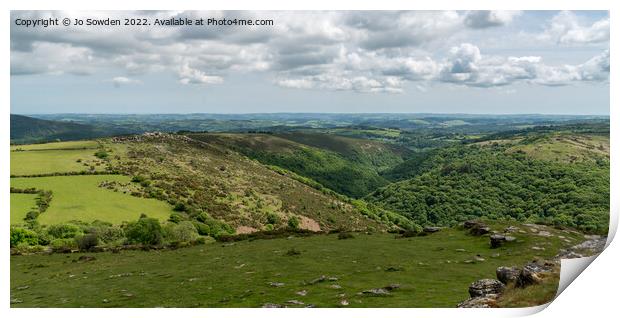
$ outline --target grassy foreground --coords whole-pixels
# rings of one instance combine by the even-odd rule
[[[547,228],[552,237],[533,235],[527,226],[519,225],[525,232],[515,234],[518,241],[497,249],[489,249],[489,237],[473,237],[458,229],[446,229],[428,236],[396,239],[392,234],[357,234],[351,239],[338,240],[337,235],[322,235],[229,243],[214,243],[187,248],[154,252],[124,251],[116,253],[31,255],[11,257],[11,298],[13,307],[260,307],[267,303],[296,306],[339,307],[344,299],[350,307],[452,307],[469,296],[467,290],[470,283],[480,278],[494,278],[497,266],[521,265],[535,258],[548,258],[554,255],[560,247],[574,244],[584,237],[578,233]],[[366,290],[384,287],[391,284],[400,284],[400,288],[385,296],[372,296],[360,293]],[[322,275],[336,279],[311,283]],[[84,255],[95,256],[91,261],[77,260]],[[495,224],[494,229],[501,229],[508,224]],[[286,302],[292,300],[303,302],[297,305]]]

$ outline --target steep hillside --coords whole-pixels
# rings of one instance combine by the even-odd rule
[[[75,140],[92,138],[115,134],[117,132],[113,130],[103,130],[99,129],[94,126],[69,122],[65,122],[39,119],[20,115],[10,114],[10,126],[11,124],[10,135],[11,143],[19,144],[41,142],[57,140]]]
[[[448,225],[471,218],[483,216],[500,219],[512,219],[532,222],[537,221],[558,225],[572,226],[588,232],[606,233],[608,226],[609,204],[609,161],[606,152],[604,136],[593,137],[585,135],[564,134],[561,138],[555,135],[542,135],[535,139],[512,139],[487,142],[470,145],[461,145],[437,151],[416,162],[407,162],[413,171],[409,175],[404,165],[397,167],[397,172],[403,173],[407,179],[387,186],[369,195],[366,199],[383,207],[400,213],[420,224]],[[600,147],[584,146],[584,140],[594,140]],[[590,153],[583,151],[583,147],[592,148]],[[392,177],[398,179],[398,174],[393,172]],[[562,151],[554,151],[553,146]]]
[[[377,173],[402,161],[397,153],[388,146],[372,141],[359,140],[351,138],[316,134],[291,133],[278,135],[264,134],[188,134],[190,138],[211,144],[224,146],[239,152],[264,164],[277,166],[294,172],[305,177],[310,178],[339,193],[354,197],[361,197],[389,182]]]
[[[352,205],[343,201],[337,196],[316,189],[266,167],[220,145],[195,140],[184,136],[160,134],[127,138],[115,138],[113,142],[104,146],[111,151],[110,165],[119,172],[134,177],[134,181],[143,185],[138,195],[168,201],[179,212],[177,217],[195,219],[213,218],[224,222],[237,228],[239,232],[285,227],[291,219],[297,219],[301,228],[316,230],[328,230],[342,227],[352,229],[383,228],[383,225],[369,219],[363,215]]]

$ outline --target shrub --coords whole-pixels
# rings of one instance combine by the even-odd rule
[[[184,220],[185,218],[182,214],[178,213],[172,213],[169,218],[168,221],[174,223],[178,223]]]
[[[273,231],[274,227],[273,224],[266,224],[264,228],[265,231]]]
[[[280,217],[275,213],[268,213],[267,218],[267,223],[273,225],[278,224],[280,221]]]
[[[339,240],[348,239],[354,238],[354,235],[351,233],[345,232],[341,232],[338,234],[338,238]]]
[[[94,154],[97,158],[102,159],[104,159],[108,157],[108,153],[104,150],[100,150],[98,151]]]
[[[95,247],[99,244],[99,241],[97,235],[93,233],[89,233],[81,236],[76,237],[75,240],[78,247],[81,251],[87,251]]]
[[[36,232],[27,229],[15,227],[11,227],[10,232],[10,247],[16,247],[21,244],[34,245],[38,245],[38,236]]]
[[[104,243],[108,243],[117,241],[121,240],[125,238],[125,234],[122,228],[114,226],[109,226],[111,227],[104,227],[97,229],[96,233],[99,240]]]
[[[210,227],[207,225],[203,223],[199,222],[192,222],[193,225],[196,229],[199,235],[210,235],[211,231]]]
[[[23,219],[26,221],[31,221],[36,220],[40,213],[39,212],[39,211],[32,210],[27,213],[25,218]]]
[[[288,222],[288,227],[294,230],[298,230],[300,225],[299,220],[296,216],[293,216],[289,218],[287,224]]]
[[[56,225],[52,225],[47,229],[47,233],[54,238],[58,239],[62,239],[73,238],[79,234],[82,234],[82,230],[78,226],[71,224],[58,224]]]
[[[146,177],[140,175],[136,175],[132,177],[131,181],[136,183],[140,183],[146,180]]]
[[[148,245],[156,245],[161,243],[163,234],[162,232],[162,228],[158,220],[154,218],[142,217],[137,221],[127,224],[125,231],[127,239],[129,243],[138,243]]]
[[[196,229],[192,223],[188,221],[183,221],[178,224],[170,223],[166,226],[166,237],[168,241],[173,242],[191,242],[199,237],[198,233]]]
[[[185,203],[183,202],[177,202],[174,206],[173,210],[176,211],[182,212],[187,211],[187,207]]]
[[[214,218],[210,218],[204,221],[204,223],[208,226],[210,230],[209,235],[217,239],[220,235],[233,234],[235,233],[235,230],[229,225],[225,223],[218,220],[212,219]]]
[[[69,252],[74,249],[77,248],[77,244],[75,240],[76,239],[55,239],[50,242],[50,245],[54,251],[65,252]]]

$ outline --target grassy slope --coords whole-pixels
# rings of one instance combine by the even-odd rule
[[[554,236],[550,238],[517,233],[518,241],[510,245],[496,249],[489,249],[488,237],[472,237],[457,229],[449,229],[424,237],[396,239],[390,234],[358,235],[353,239],[338,240],[336,235],[324,235],[302,238],[245,241],[232,244],[212,244],[164,252],[124,251],[119,254],[103,253],[93,254],[97,260],[90,262],[73,262],[79,255],[11,256],[11,297],[24,301],[14,307],[210,307],[256,307],[268,303],[283,303],[293,299],[321,307],[337,307],[341,299],[347,299],[352,307],[454,307],[458,302],[468,298],[467,288],[472,281],[483,278],[493,278],[498,266],[521,265],[537,257],[547,258],[554,255],[561,246],[574,244],[584,237],[573,232],[548,228]],[[403,286],[386,297],[374,297],[356,294],[362,291],[397,283]],[[305,284],[322,275],[337,277],[338,281],[309,285]],[[478,254],[487,260],[469,264],[463,262],[472,259]],[[300,251],[301,255],[287,256],[286,252],[293,248]],[[269,282],[285,283],[283,287],[270,287]],[[494,224],[494,229],[500,230],[509,224]],[[307,296],[295,295],[300,290],[307,290]],[[562,240],[556,235],[564,235],[572,244]],[[533,246],[545,247],[543,251],[533,250]],[[341,285],[341,289],[329,288],[334,284]],[[456,252],[463,248],[467,252]]]
[[[274,171],[255,161],[240,155],[219,144],[199,142],[182,136],[166,135],[160,138],[142,138],[138,141],[128,141],[120,143],[105,143],[105,149],[122,146],[126,148],[119,160],[113,159],[110,163],[125,175],[140,175],[149,180],[150,186],[144,190],[145,195],[160,193],[157,197],[163,200],[183,202],[196,212],[207,212],[213,217],[235,226],[247,226],[262,230],[267,223],[268,213],[274,213],[280,215],[280,221],[275,227],[286,227],[286,220],[293,216],[302,216],[302,224],[309,220],[315,222],[324,230],[342,227],[353,229],[365,229],[369,226],[379,228],[384,226],[363,216],[349,204],[332,195],[319,191]]]
[[[278,166],[292,171],[300,175],[310,178],[335,191],[349,196],[360,197],[379,187],[387,184],[386,180],[377,173],[394,165],[401,161],[399,155],[388,146],[372,141],[365,141],[351,138],[319,134],[292,133],[277,136],[264,134],[191,134],[191,138],[210,143],[222,145],[233,149],[265,164]]]
[[[116,224],[137,219],[141,213],[163,220],[167,219],[172,211],[171,206],[166,203],[152,199],[137,198],[130,195],[112,191],[98,186],[103,181],[113,181],[129,183],[129,178],[125,176],[113,175],[89,175],[85,176],[65,176],[30,178],[11,178],[11,187],[22,188],[34,187],[38,189],[50,190],[54,193],[50,206],[47,211],[41,214],[38,219],[41,224],[52,224],[61,223],[73,220],[78,220],[90,222],[96,220],[107,221]]]
[[[32,210],[36,208],[36,201],[37,194],[11,193],[10,196],[10,224],[18,224],[22,223],[27,213]]]

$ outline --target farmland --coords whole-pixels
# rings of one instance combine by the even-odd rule
[[[51,224],[67,222],[73,220],[89,222],[96,220],[106,221],[115,224],[136,219],[143,213],[149,216],[163,220],[167,219],[172,209],[167,203],[151,199],[140,198],[132,196],[128,193],[116,192],[99,186],[101,182],[116,182],[130,185],[130,177],[115,175],[85,175],[83,176],[63,176],[28,178],[11,178],[11,187],[23,189],[33,187],[39,189],[50,190],[54,193],[49,209],[39,216],[39,223],[44,224]]]

